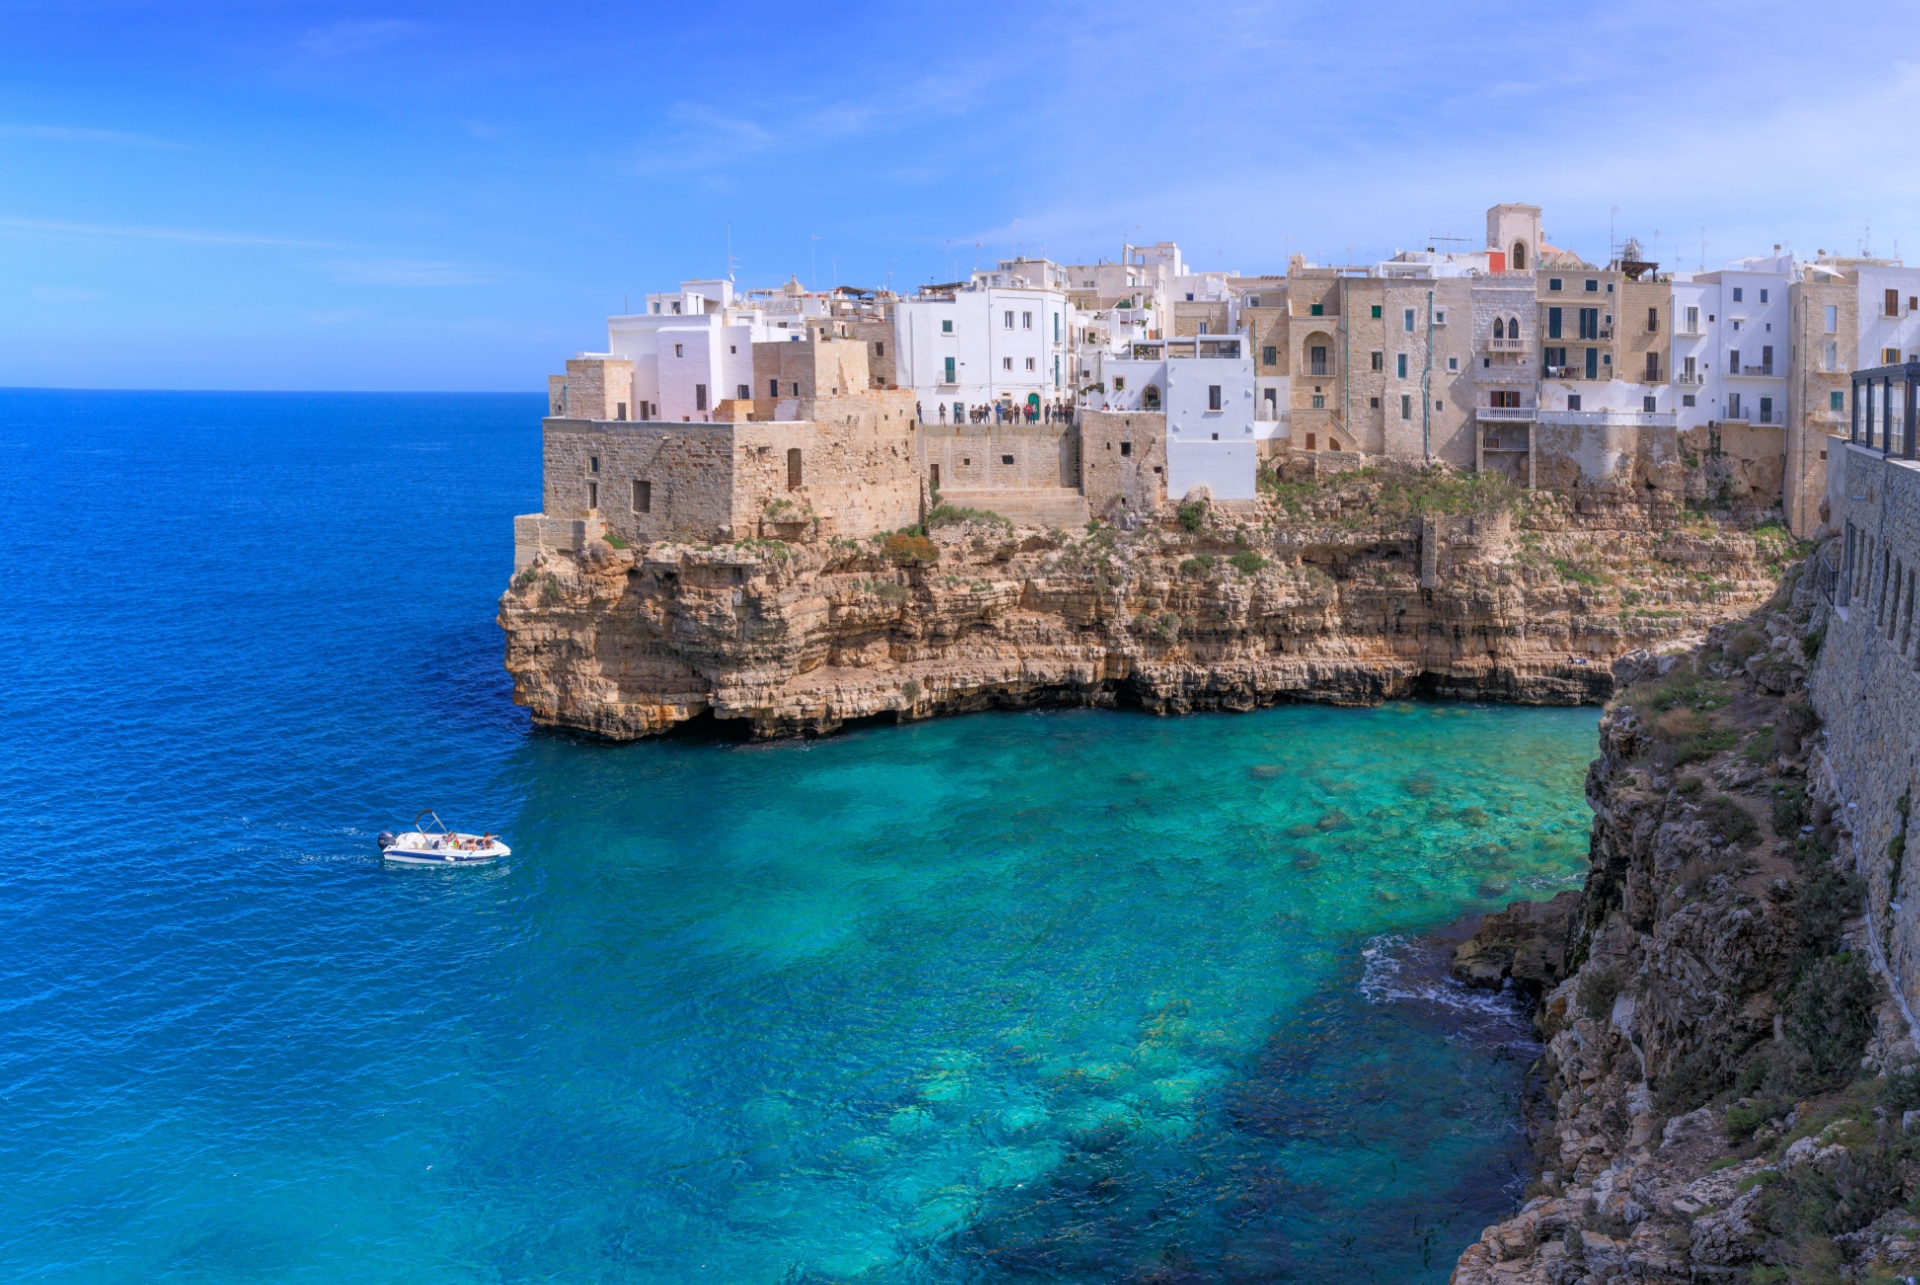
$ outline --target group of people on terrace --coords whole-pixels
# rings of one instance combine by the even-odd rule
[[[1072,409],[1067,404],[998,402],[974,405],[956,402],[949,405],[943,402],[936,405],[936,421],[940,424],[1030,424],[1068,424],[1072,422]],[[929,422],[922,403],[916,403],[916,414],[922,424]]]

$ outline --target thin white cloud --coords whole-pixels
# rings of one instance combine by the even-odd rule
[[[397,258],[334,260],[321,266],[338,279],[349,284],[412,287],[450,287],[488,284],[494,277],[463,264],[443,261]]]
[[[182,149],[187,145],[173,141],[124,131],[104,129],[38,124],[0,123],[0,138],[7,138],[42,141],[72,142],[168,150]]]
[[[278,246],[308,248],[343,248],[340,242],[239,233],[218,230],[86,223],[0,216],[0,229],[91,237],[144,239],[199,244]]]
[[[415,22],[390,18],[338,22],[310,30],[301,37],[299,44],[307,51],[325,57],[336,57],[369,51],[409,35],[421,25]]]

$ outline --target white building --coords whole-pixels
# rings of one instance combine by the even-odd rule
[[[1075,314],[1062,288],[1038,283],[1013,267],[1017,264],[1029,271],[1055,266],[1032,260],[1003,262],[995,272],[977,272],[967,285],[932,289],[900,300],[895,309],[896,384],[914,390],[926,422],[935,422],[940,411],[964,421],[970,408],[982,406],[1046,406],[1068,401],[1073,386]]]
[[[1254,500],[1258,460],[1254,364],[1243,336],[1194,336],[1136,342],[1127,355],[1110,357],[1105,363],[1107,390],[1096,399],[1099,408],[1117,411],[1164,411],[1167,418],[1167,494],[1177,499],[1204,484],[1218,500]]]

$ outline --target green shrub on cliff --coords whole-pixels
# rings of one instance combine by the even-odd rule
[[[1254,575],[1267,565],[1267,560],[1260,554],[1247,549],[1232,555],[1229,561],[1236,570],[1245,575]]]
[[[1208,507],[1203,501],[1196,500],[1183,503],[1178,507],[1177,514],[1180,527],[1190,533],[1197,533],[1205,523]]]
[[[1853,951],[1821,959],[1805,970],[1797,982],[1787,1004],[1784,1027],[1794,1043],[1808,1055],[1810,1075],[1814,1083],[1836,1086],[1857,1075],[1862,1052],[1874,1029],[1876,1007],[1882,989],[1859,953]]]
[[[1718,842],[1737,849],[1747,849],[1759,840],[1760,832],[1758,824],[1749,812],[1729,794],[1718,794],[1700,805],[1701,820],[1708,832]]]
[[[944,502],[937,505],[928,513],[925,526],[929,528],[966,523],[996,526],[1009,530],[1014,526],[1011,520],[996,512],[956,506]]]

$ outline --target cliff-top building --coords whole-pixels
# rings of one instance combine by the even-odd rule
[[[1070,264],[1020,257],[908,295],[847,289],[738,291],[730,280],[694,280],[646,298],[643,312],[609,318],[605,351],[577,354],[549,384],[546,513],[523,521],[533,546],[604,528],[640,539],[865,534],[911,523],[941,498],[1047,526],[1126,516],[1202,490],[1222,504],[1251,502],[1261,467],[1295,456],[1426,458],[1544,488],[1630,480],[1685,451],[1733,454],[1800,535],[1820,525],[1830,433],[1851,421],[1850,371],[1902,363],[1920,350],[1920,271],[1890,260],[1770,253],[1695,272],[1662,269],[1630,239],[1599,264],[1547,241],[1537,205],[1501,204],[1487,210],[1485,246],[1476,250],[1409,249],[1372,264],[1319,266],[1295,256],[1282,276],[1191,271],[1174,242],[1122,246],[1119,261]]]

